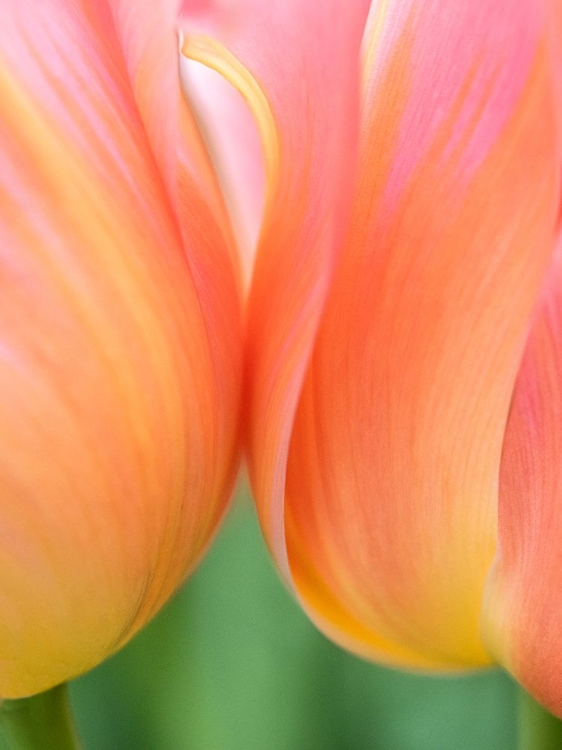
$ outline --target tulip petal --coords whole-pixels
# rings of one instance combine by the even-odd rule
[[[548,25],[542,4],[508,0],[427,0],[423,3],[399,0],[374,4],[365,42],[365,97],[357,194],[350,228],[322,322],[296,415],[287,468],[286,519],[288,553],[294,582],[312,617],[331,638],[366,657],[421,669],[460,669],[490,663],[479,633],[483,589],[496,544],[497,483],[503,434],[530,313],[553,248],[552,229],[556,212],[558,151],[552,69],[547,47]]]
[[[251,278],[264,208],[265,190],[265,173],[260,136],[253,114],[240,93],[218,72],[209,67],[182,56],[182,83],[196,112],[212,157],[215,171],[220,179],[237,239],[245,283],[247,287]],[[193,54],[193,48],[189,42],[186,48],[187,54]]]
[[[491,573],[485,603],[484,628],[492,650],[526,688],[558,716],[562,716],[562,548],[560,542],[562,531],[562,247],[560,247],[549,273],[535,317],[518,380],[507,428],[500,475],[499,546]]]
[[[256,261],[249,304],[248,371],[250,409],[249,462],[252,482],[264,534],[283,572],[289,578],[286,553],[283,503],[285,464],[294,409],[340,243],[349,205],[351,181],[355,162],[353,151],[358,123],[358,73],[360,40],[369,3],[364,0],[343,3],[333,0],[318,5],[297,0],[243,0],[239,2],[195,2],[199,14],[191,13],[191,22],[208,37],[192,41],[190,56],[221,71],[246,97],[255,114],[264,145],[267,178],[265,215]]]
[[[0,511],[0,696],[15,697],[38,692],[90,668],[126,641],[164,602],[203,553],[228,501],[236,469],[240,380],[241,320],[237,273],[231,261],[230,230],[219,223],[221,201],[202,149],[185,135],[179,100],[178,45],[173,45],[176,89],[137,83],[130,61],[157,66],[154,55],[132,57],[115,19],[126,3],[8,0],[0,8],[0,400],[2,501]],[[170,153],[155,147],[166,118],[149,120],[163,106],[162,90],[172,97],[167,112],[179,129]]]

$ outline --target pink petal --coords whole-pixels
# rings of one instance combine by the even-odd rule
[[[422,3],[397,1],[374,4],[366,39],[365,97],[360,148],[360,169],[352,218],[298,406],[289,453],[284,509],[289,560],[294,583],[311,616],[332,639],[369,658],[424,669],[456,669],[487,664],[491,659],[479,635],[483,587],[496,545],[497,481],[505,423],[530,316],[543,274],[553,252],[552,229],[557,209],[559,152],[553,73],[548,47],[549,24],[540,3],[517,0],[427,0]],[[255,421],[254,430],[268,446],[273,432]],[[267,463],[256,447],[253,458],[259,477]],[[275,306],[281,320],[285,309]]]
[[[184,58],[182,82],[200,121],[229,209],[240,253],[245,283],[248,287],[251,278],[263,215],[265,195],[265,173],[260,136],[253,114],[240,93],[216,71],[204,65]]]
[[[485,631],[491,647],[498,659],[506,665],[530,692],[558,716],[562,716],[562,503],[562,246],[552,264],[533,323],[511,408],[501,465],[499,521],[499,546],[487,591],[485,615]]]
[[[0,696],[15,697],[43,690],[93,666],[125,642],[164,603],[202,554],[225,508],[236,471],[241,360],[241,311],[229,228],[219,222],[225,213],[204,152],[193,131],[184,130],[178,75],[179,52],[172,26],[154,29],[170,42],[146,43],[155,4],[129,4],[136,14],[132,36],[126,33],[126,3],[7,0],[0,7],[0,422],[2,426],[0,533]],[[158,139],[170,123],[179,133],[164,145]],[[142,65],[151,67],[142,83]]]

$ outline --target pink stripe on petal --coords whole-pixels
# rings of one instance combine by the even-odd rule
[[[562,366],[562,248],[559,248],[548,275],[534,320],[518,379],[505,439],[500,476],[499,547],[490,576],[485,604],[484,623],[485,634],[496,656],[534,696],[556,714],[562,717]]]

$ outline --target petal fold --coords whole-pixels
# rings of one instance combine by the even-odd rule
[[[260,518],[266,539],[286,578],[290,579],[286,553],[283,499],[285,466],[292,421],[300,387],[345,227],[355,163],[354,147],[358,125],[359,65],[360,40],[369,3],[363,0],[344,3],[329,0],[321,6],[296,0],[278,0],[265,4],[259,0],[236,2],[199,2],[188,18],[196,29],[228,50],[250,76],[249,80],[235,63],[230,65],[229,80],[239,72],[250,105],[256,114],[264,146],[267,173],[265,214],[258,246],[249,304],[248,397],[250,404],[249,465]]]

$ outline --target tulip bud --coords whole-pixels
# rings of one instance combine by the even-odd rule
[[[229,499],[237,463],[241,346],[239,279],[225,212],[194,121],[180,92],[176,2],[136,3],[128,1],[5,0],[0,7],[0,446],[0,697],[15,698],[39,692],[91,668],[126,642],[167,600],[203,554]]]
[[[488,665],[498,658],[554,710],[562,715],[562,615],[560,554],[562,465],[562,392],[560,274],[553,260],[559,195],[560,135],[556,43],[550,3],[531,0],[392,0],[373,4],[360,42],[366,3],[272,3],[268,18],[259,18],[263,49],[255,49],[251,28],[226,23],[216,32],[253,74],[269,104],[279,143],[277,171],[262,229],[249,308],[249,465],[263,531],[280,569],[313,620],[332,639],[354,652],[375,661],[415,669],[448,671]],[[247,16],[255,20],[257,2],[246,1]],[[531,333],[522,372],[518,373],[529,329]]]

